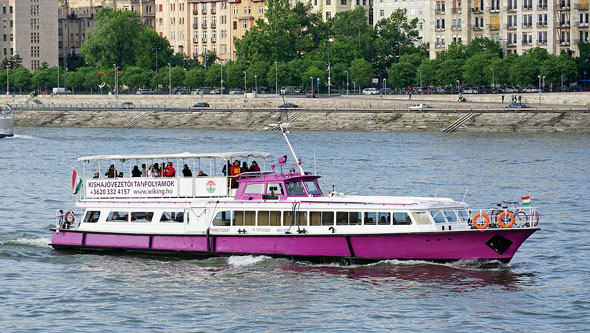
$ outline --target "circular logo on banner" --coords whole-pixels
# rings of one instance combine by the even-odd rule
[[[215,192],[216,188],[216,185],[214,181],[212,180],[211,180],[206,183],[206,189],[208,193],[212,193]]]

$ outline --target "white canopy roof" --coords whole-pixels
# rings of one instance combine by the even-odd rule
[[[184,152],[185,153],[169,154],[139,155],[102,155],[82,157],[78,158],[77,161],[84,162],[89,162],[93,160],[118,160],[123,161],[135,159],[139,160],[160,159],[181,159],[216,158],[226,160],[230,160],[234,158],[266,158],[272,155],[270,153],[262,152],[237,152],[215,153],[203,153],[199,154]]]

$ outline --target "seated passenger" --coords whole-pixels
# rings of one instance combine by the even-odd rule
[[[241,167],[242,172],[249,172],[249,169],[246,161],[245,160],[242,164],[242,169]]]
[[[99,172],[95,172],[95,174],[93,178],[96,178],[94,179],[99,178]]]
[[[227,159],[226,162],[222,170],[222,172],[224,176],[228,176],[228,171],[231,170],[230,163],[229,159],[228,161]]]
[[[256,161],[252,161],[252,163],[250,167],[249,166],[249,171],[252,172],[260,172],[260,168],[257,163]]]
[[[160,172],[160,168],[158,163],[155,163],[153,166],[154,170],[153,175],[153,177],[160,177],[161,173]]]
[[[119,172],[118,177],[119,178],[123,178],[124,176],[123,172]]]
[[[182,172],[184,177],[192,177],[192,172],[188,166],[187,164],[184,164]]]
[[[106,177],[107,175],[107,178],[115,178],[117,174],[115,168],[114,164],[111,164],[111,165],[105,174]]]
[[[132,171],[132,177],[141,177],[142,173],[139,169],[137,165],[135,166],[134,167]]]
[[[144,164],[146,163],[142,164],[141,177],[146,177],[148,176],[148,172],[146,168],[146,164]]]
[[[204,172],[201,170],[199,170],[198,175],[198,177],[207,177],[208,175]]]
[[[241,173],[242,173],[242,171],[240,167],[240,163],[239,160],[235,160],[231,168],[231,173],[230,171],[231,176],[235,176]]]
[[[175,177],[175,170],[173,167],[173,166],[172,162],[168,162],[168,164],[166,168],[164,170],[163,176],[166,177]]]

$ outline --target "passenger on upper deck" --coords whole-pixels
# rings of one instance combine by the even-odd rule
[[[155,165],[153,164],[152,164],[149,169],[148,172],[148,177],[159,177],[159,172],[157,170]]]
[[[93,178],[96,178],[94,179],[99,178],[99,172],[95,172],[95,174]]]
[[[198,177],[207,177],[208,175],[204,172],[201,170],[199,170],[198,175]]]
[[[246,161],[245,160],[242,164],[242,166],[241,171],[243,172],[247,172],[251,171],[249,169]]]
[[[256,161],[252,161],[252,163],[250,167],[249,166],[249,171],[252,172],[260,172],[260,168],[257,163]]]
[[[240,162],[239,160],[235,160],[231,168],[230,176],[235,176],[241,173],[242,171],[240,167]]]
[[[160,177],[160,168],[158,163],[155,163],[153,166],[154,169],[152,177]]]
[[[115,178],[117,174],[114,164],[111,164],[111,165],[105,174],[106,177],[107,175],[107,178]]]
[[[229,159],[228,161],[227,159],[226,162],[222,170],[222,172],[224,176],[228,176],[228,171],[231,170],[230,163]]]
[[[116,177],[120,178],[124,178],[124,176],[123,172],[119,172],[118,176]]]
[[[185,164],[184,165],[182,172],[184,177],[192,177],[192,172],[188,166],[189,165]]]
[[[166,168],[164,170],[163,176],[166,177],[175,177],[175,169],[173,168],[173,164],[172,162],[168,162],[168,164]]]
[[[146,163],[142,164],[141,176],[143,177],[147,177],[148,174],[147,173],[146,164],[144,164]]]
[[[139,169],[137,165],[135,166],[134,167],[132,171],[132,177],[141,177],[142,173]]]

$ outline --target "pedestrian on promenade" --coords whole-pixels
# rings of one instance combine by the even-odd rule
[[[504,99],[505,97],[503,94],[502,96],[502,103],[504,103]]]
[[[518,97],[518,102],[521,103],[522,98],[520,94]]]

